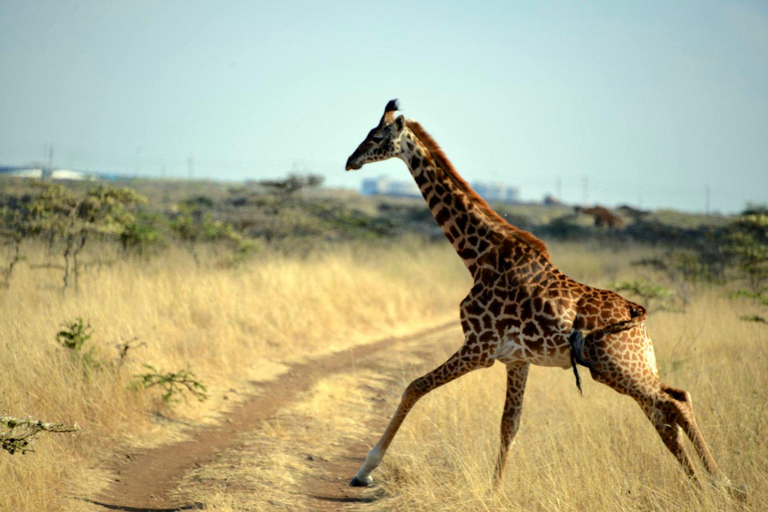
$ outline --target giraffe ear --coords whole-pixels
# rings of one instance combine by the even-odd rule
[[[395,119],[395,113],[399,108],[399,102],[396,98],[388,102],[385,108],[384,114],[380,123],[381,126],[385,126],[391,124]]]
[[[394,120],[395,126],[396,131],[399,133],[400,132],[404,129],[405,125],[405,119],[403,115],[400,115]]]

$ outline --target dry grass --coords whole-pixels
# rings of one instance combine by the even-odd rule
[[[22,268],[9,289],[0,293],[2,340],[0,344],[0,412],[80,424],[84,431],[74,438],[49,436],[36,442],[36,452],[23,456],[0,453],[0,510],[87,510],[91,506],[70,496],[90,496],[108,481],[99,467],[120,442],[149,445],[179,434],[165,422],[152,421],[154,411],[194,424],[210,421],[229,403],[222,399],[231,387],[245,392],[249,381],[270,378],[284,369],[280,364],[388,334],[399,334],[457,316],[457,304],[470,286],[466,274],[451,248],[408,244],[388,249],[339,247],[332,252],[298,258],[265,256],[237,270],[196,266],[184,251],[172,251],[151,262],[122,262],[86,275],[80,295],[65,297],[56,289],[59,277]],[[490,494],[489,484],[504,394],[504,369],[499,366],[472,373],[422,399],[408,418],[375,476],[386,497],[358,508],[369,510],[741,510],[743,506],[714,490],[694,491],[635,403],[586,378],[583,398],[578,396],[571,372],[534,367],[529,378],[521,428],[501,494]],[[760,510],[768,498],[768,339],[763,325],[739,321],[740,316],[756,313],[748,303],[729,301],[718,289],[688,292],[691,303],[684,314],[654,313],[649,323],[664,381],[692,392],[699,424],[720,466],[735,482],[749,485],[748,510]],[[244,450],[222,456],[221,463],[190,475],[182,492],[217,511],[303,507],[302,486],[317,474],[305,456],[332,457],[357,438],[372,444],[377,438],[367,424],[393,412],[402,389],[420,372],[411,357],[404,353],[389,361],[395,385],[369,371],[352,371],[319,382],[305,400],[286,409],[262,429],[243,437]],[[575,279],[595,285],[636,277],[643,271],[627,265],[650,251],[554,245],[554,262]],[[167,371],[187,365],[211,388],[211,400],[167,408],[152,391],[142,393],[128,386],[145,361]],[[60,323],[78,316],[88,319],[95,330],[92,342],[105,369],[87,370],[53,341]],[[148,344],[135,350],[120,373],[110,367],[120,338],[137,337]],[[448,347],[429,340],[419,347],[442,346],[429,364],[436,365],[461,342],[457,331]]]
[[[720,465],[736,484],[748,485],[749,497],[746,505],[711,487],[700,492],[691,485],[635,402],[585,377],[583,398],[578,395],[571,371],[534,367],[528,380],[522,425],[500,494],[491,493],[490,481],[504,396],[505,373],[502,365],[470,374],[428,395],[413,409],[374,477],[378,485],[372,495],[384,495],[374,503],[347,503],[348,510],[460,511],[471,510],[607,510],[666,510],[680,511],[763,510],[768,494],[768,334],[762,325],[739,321],[740,316],[758,312],[752,304],[728,300],[721,289],[688,291],[690,304],[684,313],[655,312],[649,323],[664,381],[692,392],[699,425]],[[412,379],[443,361],[461,342],[460,329],[432,337],[381,356],[382,374],[354,370],[322,380],[300,402],[285,409],[266,428],[248,435],[243,444],[249,448],[228,453],[218,463],[190,474],[184,489],[185,497],[209,504],[212,510],[314,510],[317,505],[305,495],[319,479],[347,479],[354,474],[318,474],[307,454],[318,460],[365,456],[364,448],[348,453],[350,443],[374,444],[380,431],[370,430],[373,422],[381,430],[398,403],[401,392]],[[628,263],[649,254],[648,249],[614,250],[569,245],[552,246],[555,262],[573,277],[602,287],[615,280],[650,276]],[[435,350],[430,362],[416,365],[411,352],[429,347]]]
[[[250,381],[269,378],[283,369],[276,363],[289,361],[440,321],[461,298],[455,294],[468,277],[448,247],[404,246],[382,252],[374,248],[339,247],[331,253],[316,253],[300,258],[265,256],[238,269],[198,268],[187,253],[175,249],[151,261],[121,261],[112,266],[93,270],[81,279],[81,293],[63,296],[59,288],[60,278],[54,271],[31,271],[26,265],[19,268],[8,290],[0,292],[0,308],[7,313],[0,319],[0,372],[0,411],[8,415],[80,424],[83,431],[74,438],[50,436],[35,443],[35,452],[23,456],[0,453],[0,504],[0,510],[84,510],[88,505],[69,497],[91,495],[107,483],[107,475],[97,469],[121,442],[144,445],[165,441],[180,432],[165,422],[152,421],[154,411],[192,424],[208,422],[226,406],[223,396],[235,397],[229,390],[245,391]],[[156,390],[140,391],[130,384],[145,362],[163,370],[179,370],[189,363],[198,378],[208,385],[211,399],[201,404],[195,400],[170,408],[162,403]],[[87,368],[54,341],[61,322],[80,316],[89,321],[95,334],[85,347],[93,346],[103,369]],[[118,372],[116,342],[136,337],[147,345],[131,350],[126,363]]]
[[[502,365],[471,374],[430,394],[413,410],[376,475],[389,497],[379,501],[373,510],[671,510],[682,511],[763,510],[768,498],[768,334],[764,326],[738,320],[754,306],[726,299],[721,290],[699,290],[685,313],[655,313],[647,324],[654,340],[663,380],[674,386],[684,388],[693,395],[698,423],[723,471],[737,484],[747,484],[750,498],[746,505],[709,486],[701,493],[688,483],[680,467],[664,447],[653,428],[634,402],[587,378],[583,398],[578,395],[571,371],[533,367],[527,385],[522,428],[513,451],[501,494],[493,495],[488,487],[497,446],[499,422],[504,398],[505,373]],[[576,254],[576,259],[563,264],[574,274],[589,275],[601,260],[616,264],[617,258],[593,253],[588,260]],[[619,279],[634,271],[616,268]],[[415,376],[411,375],[401,381],[401,389]]]

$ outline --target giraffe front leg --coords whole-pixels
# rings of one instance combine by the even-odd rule
[[[507,365],[507,383],[505,404],[501,422],[501,442],[494,473],[494,487],[499,490],[514,439],[520,427],[520,422],[524,393],[530,364],[525,362],[515,362]]]
[[[411,409],[420,398],[431,391],[473,370],[492,365],[494,360],[486,356],[472,355],[471,344],[466,343],[444,363],[434,370],[410,383],[403,395],[397,410],[385,431],[378,442],[369,453],[364,463],[354,478],[350,482],[350,486],[368,486],[372,481],[370,474],[380,463],[399,428]]]

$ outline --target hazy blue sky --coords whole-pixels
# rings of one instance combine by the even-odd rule
[[[591,202],[703,210],[707,183],[712,187],[712,209],[736,212],[748,201],[768,201],[768,1],[719,2],[397,2],[52,1],[0,0],[0,165],[46,161],[45,144],[55,145],[55,166],[153,176],[186,177],[188,157],[194,157],[195,176],[239,180],[281,176],[292,170],[320,172],[331,186],[358,187],[361,177],[384,174],[399,179],[411,179],[399,160],[368,166],[355,173],[344,173],[344,161],[379,118],[388,99],[399,97],[405,115],[423,123],[467,180],[499,181],[519,186],[524,199],[539,199],[561,179],[564,201],[581,202],[585,175]]]

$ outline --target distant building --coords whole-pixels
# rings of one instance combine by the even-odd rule
[[[17,177],[22,178],[41,179],[45,176],[45,171],[41,168],[10,167],[0,167],[0,176]]]
[[[380,195],[418,197],[421,195],[417,185],[412,180],[404,181],[399,181],[391,180],[383,176],[375,178],[368,178],[363,180],[361,186],[361,193],[365,195]],[[494,202],[515,203],[519,202],[519,192],[518,188],[498,183],[475,182],[471,186],[478,194],[486,200]]]
[[[514,203],[519,202],[519,190],[517,187],[509,186],[499,182],[490,183],[484,182],[472,182],[472,188],[482,197],[487,201],[495,202]]]
[[[95,174],[65,169],[55,169],[51,171],[50,178],[54,180],[65,180],[88,181],[92,181],[98,178]]]
[[[100,178],[96,173],[77,171],[66,169],[56,169],[50,170],[41,168],[29,167],[0,167],[0,177],[4,176],[34,179],[72,180],[79,181],[91,181]]]
[[[362,195],[382,195],[395,196],[418,197],[421,195],[417,185],[412,181],[399,181],[391,180],[383,176],[375,178],[367,178],[362,181],[361,188]]]

